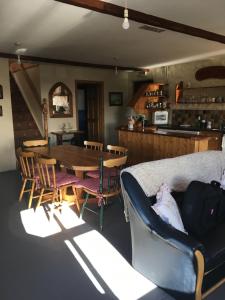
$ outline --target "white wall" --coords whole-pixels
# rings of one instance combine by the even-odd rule
[[[73,118],[49,118],[49,132],[57,130],[60,130],[63,123],[70,123],[73,128],[77,128],[77,123],[75,90],[75,80],[104,81],[104,104],[105,134],[105,143],[117,143],[117,134],[115,127],[124,123],[127,99],[128,83],[128,72],[120,72],[116,76],[113,70],[107,70],[88,68],[59,65],[47,64],[40,64],[40,74],[41,96],[43,98],[48,98],[49,89],[57,82],[64,82],[70,89],[73,96]],[[113,107],[109,106],[108,94],[113,91],[118,92],[123,92],[124,100],[123,106]],[[54,139],[52,135],[50,139]]]
[[[0,144],[0,172],[15,169],[16,165],[15,150],[14,142],[13,123],[12,117],[11,98],[10,87],[9,74],[8,59],[0,59],[0,83],[3,87],[3,100],[0,100],[0,104],[3,110],[3,116],[0,116],[0,135],[1,139]]]
[[[36,65],[35,66],[31,68],[26,69],[26,71],[30,78],[36,90],[38,96],[40,97],[40,92],[41,94],[40,87],[40,74],[39,65],[34,64]],[[41,99],[39,99],[40,101],[41,104]]]

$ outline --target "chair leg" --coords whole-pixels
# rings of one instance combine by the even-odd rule
[[[55,205],[55,203],[58,199],[58,190],[53,189],[55,190],[53,190],[52,200],[53,208]]]
[[[36,208],[38,208],[40,206],[42,199],[44,191],[44,188],[42,188],[40,194],[38,202]]]
[[[32,184],[30,194],[28,205],[28,208],[31,208],[33,197],[35,185],[35,181],[32,181]]]
[[[104,203],[105,202],[101,201],[100,214],[100,229],[102,232],[103,228],[103,224],[104,210]]]
[[[24,193],[25,188],[27,181],[27,179],[24,179],[20,194],[19,199],[19,203],[21,201]]]
[[[75,199],[76,207],[77,205],[78,212],[80,212],[80,207],[79,200],[77,196],[76,189],[73,185],[72,187]]]
[[[89,195],[87,192],[86,195],[85,200],[82,206],[82,208],[80,214],[80,218],[83,218],[83,215],[85,207],[88,201]]]

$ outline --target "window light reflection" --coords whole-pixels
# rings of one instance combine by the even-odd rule
[[[72,253],[89,278],[96,288],[101,294],[105,294],[105,292],[104,290],[99,283],[84,261],[75,248],[69,240],[65,240],[65,243]]]
[[[112,292],[118,299],[123,300],[135,300],[139,299],[157,287],[154,284],[135,270],[132,267],[112,245],[98,232],[94,230],[88,232],[73,238],[76,244],[81,250],[98,273]]]
[[[54,214],[65,229],[69,229],[74,227],[79,226],[85,223],[82,219],[80,219],[74,211],[69,207],[68,203],[64,202],[63,203],[60,209],[61,210],[57,209],[54,210]],[[49,206],[50,210],[54,207],[50,204]]]
[[[22,223],[26,232],[29,234],[41,237],[46,237],[58,233],[62,231],[61,227],[68,229],[76,227],[81,225],[85,223],[82,219],[79,218],[73,210],[69,207],[67,203],[63,203],[60,208],[54,208],[53,204],[47,205],[48,209],[46,212],[42,206],[38,207],[35,211],[33,208],[24,210],[20,212]]]
[[[24,210],[20,212],[22,223],[26,232],[29,234],[41,237],[45,237],[61,232],[61,228],[57,222],[53,217],[53,216],[48,213],[47,215],[42,206],[41,206],[34,210],[33,208]]]

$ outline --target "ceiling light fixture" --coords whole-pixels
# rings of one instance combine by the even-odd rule
[[[125,2],[124,16],[124,20],[122,25],[123,29],[127,30],[127,28],[128,30],[130,26],[128,18],[128,11],[127,4],[127,0]]]
[[[23,55],[27,50],[27,48],[19,48],[16,50],[17,58],[17,63],[20,64],[21,64],[21,55]]]

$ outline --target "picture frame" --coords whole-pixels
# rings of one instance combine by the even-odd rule
[[[0,106],[0,116],[3,116],[3,113],[2,106]]]
[[[122,106],[123,104],[123,93],[121,92],[109,92],[109,106]]]

